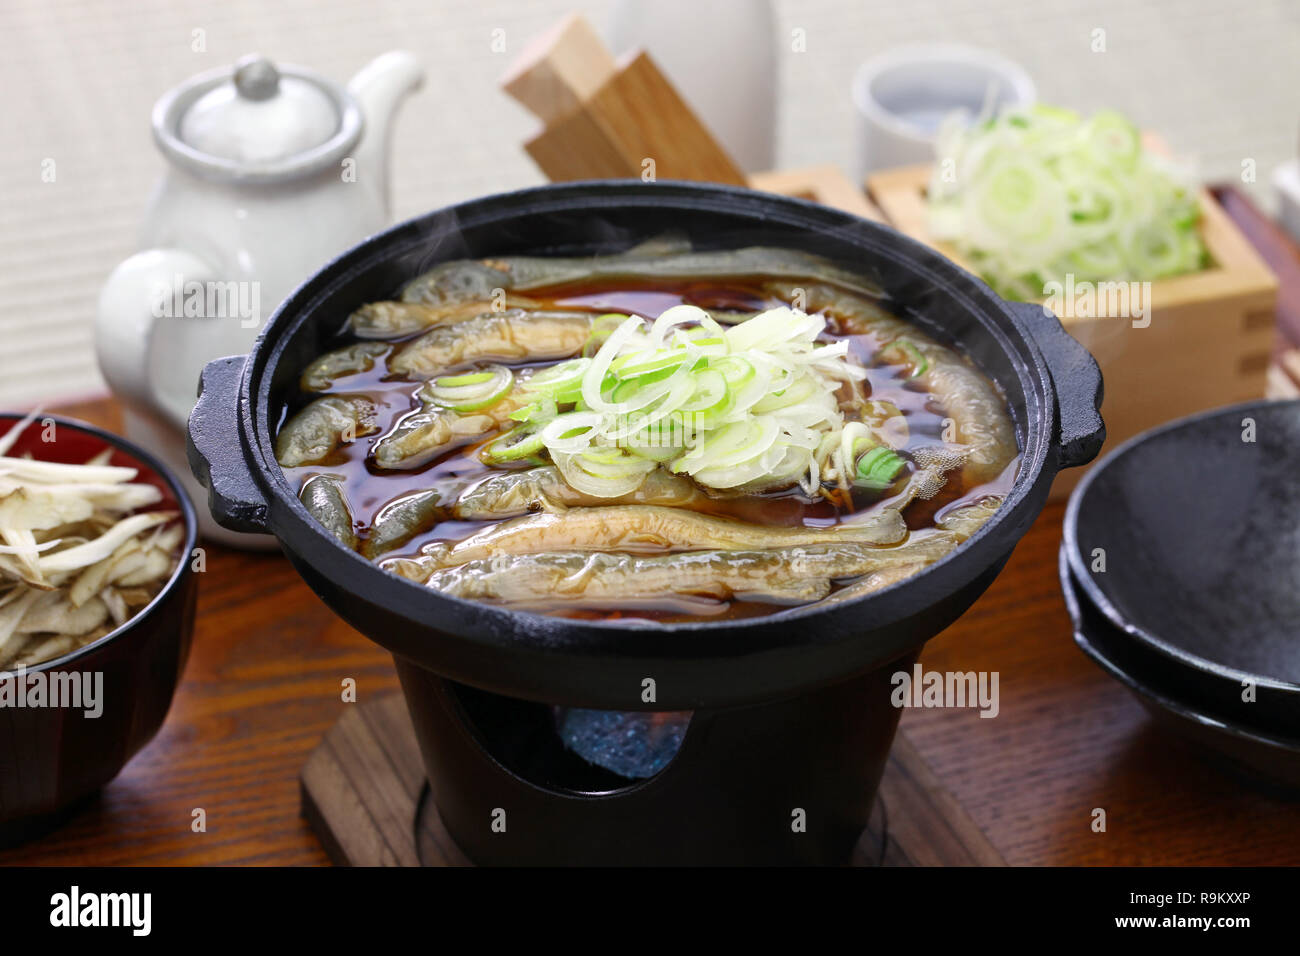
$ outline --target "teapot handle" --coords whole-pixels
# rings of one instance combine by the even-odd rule
[[[141,410],[161,415],[181,430],[185,427],[188,410],[174,407],[157,389],[157,362],[176,361],[179,357],[155,355],[155,330],[167,311],[159,305],[164,295],[169,296],[177,280],[207,282],[214,278],[214,271],[207,263],[190,253],[175,249],[150,249],[135,254],[118,265],[107,279],[99,298],[95,328],[96,352],[100,369],[113,392],[125,402]]]

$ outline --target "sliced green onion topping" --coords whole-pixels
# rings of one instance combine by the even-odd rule
[[[535,459],[545,448],[541,435],[541,428],[535,424],[529,423],[515,427],[486,446],[480,453],[480,459],[486,464],[491,465]]]
[[[421,399],[445,407],[457,412],[470,412],[484,409],[496,404],[512,390],[514,381],[513,371],[501,365],[491,365],[480,371],[441,377],[429,381],[421,388]]]
[[[906,364],[911,367],[907,378],[914,379],[925,373],[928,369],[928,361],[913,342],[905,338],[897,338],[881,349],[881,354],[888,358],[895,355],[900,359],[898,364]]]
[[[615,498],[635,491],[645,479],[646,475],[657,466],[655,462],[632,454],[626,448],[594,449],[579,453],[554,452],[552,457],[563,478],[572,488],[597,497]]]
[[[543,423],[555,417],[558,412],[558,406],[556,401],[548,396],[542,396],[537,400],[510,413],[508,417],[512,420],[519,422],[532,422]]]
[[[858,459],[854,481],[857,486],[877,491],[886,489],[891,485],[905,465],[904,460],[893,451],[883,446],[876,446],[871,448]]]
[[[592,335],[601,344],[588,355],[536,370],[517,387],[534,400],[510,416],[525,425],[492,443],[483,453],[485,461],[507,461],[548,453],[569,484],[606,497],[624,494],[660,463],[711,488],[755,488],[796,482],[815,490],[823,476],[845,483],[854,458],[839,456],[837,466],[823,468],[814,457],[829,435],[837,444],[845,422],[836,393],[845,381],[862,381],[867,372],[847,358],[847,342],[825,340],[826,318],[783,307],[762,312],[725,328],[704,311],[692,305],[670,308],[651,323],[637,316],[609,315],[595,321]],[[861,422],[854,425],[862,433],[849,451],[860,454],[873,433]]]
[[[630,317],[626,315],[615,313],[608,313],[599,316],[593,320],[588,336],[581,352],[582,357],[589,357],[595,354],[614,331]]]
[[[572,412],[559,415],[543,426],[539,438],[551,451],[578,452],[588,447],[592,439],[598,435],[598,427],[603,423],[603,416],[594,412]]]
[[[550,396],[558,401],[575,401],[580,394],[583,377],[591,362],[591,358],[576,358],[539,370],[521,385],[528,392],[540,392]]]
[[[1200,212],[1192,172],[1144,149],[1139,129],[1120,113],[1103,109],[1087,120],[1072,111],[1042,105],[1011,108],[974,125],[947,120],[938,133],[935,153],[946,161],[937,166],[928,191],[930,234],[955,245],[1000,294],[1019,299],[1054,298],[1069,282],[1148,281],[1204,268],[1205,248],[1198,230]]]

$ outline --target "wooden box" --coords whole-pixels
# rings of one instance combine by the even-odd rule
[[[1279,400],[1300,398],[1300,349],[1288,348],[1278,354],[1269,370],[1267,397]]]
[[[1204,409],[1264,396],[1274,331],[1277,282],[1267,266],[1208,191],[1201,190],[1202,234],[1212,265],[1201,272],[1155,281],[1150,288],[1149,323],[1138,328],[1128,316],[1061,317],[1067,329],[1096,356],[1106,384],[1102,412],[1108,435],[1104,451],[1160,423]],[[888,221],[898,230],[935,248],[968,269],[956,252],[928,236],[926,193],[931,167],[924,165],[884,171],[868,178],[869,193]],[[1070,469],[1058,478],[1053,488],[1054,499],[1067,495],[1085,469]]]

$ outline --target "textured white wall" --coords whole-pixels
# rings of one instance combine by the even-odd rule
[[[244,0],[5,0],[0,7],[0,91],[0,407],[13,408],[102,389],[91,350],[90,324],[99,284],[115,263],[132,251],[142,209],[163,164],[149,140],[148,115],[156,96],[191,73],[222,64],[252,50],[307,64],[342,81],[377,52],[400,46],[416,50],[428,62],[429,82],[402,115],[395,140],[394,209],[400,218],[457,200],[541,181],[519,145],[534,127],[530,116],[497,90],[497,77],[524,40],[576,7],[604,27],[611,4],[606,0],[303,0],[273,3]],[[805,31],[808,52],[779,56],[781,107],[779,156],[784,165],[851,161],[853,119],[847,90],[854,68],[864,57],[901,43],[935,40],[963,41],[996,48],[1027,66],[1044,99],[1086,109],[1115,105],[1164,136],[1177,152],[1196,157],[1206,178],[1236,178],[1242,158],[1255,158],[1260,174],[1255,197],[1268,205],[1267,176],[1273,166],[1295,152],[1300,114],[1300,2],[1285,0],[777,0],[778,50],[789,50],[792,29]],[[1107,30],[1107,53],[1091,53],[1088,36],[1097,26]],[[507,53],[491,52],[491,30],[506,30]],[[55,183],[40,180],[44,159],[57,162]],[[190,49],[194,29],[205,30],[206,53]]]

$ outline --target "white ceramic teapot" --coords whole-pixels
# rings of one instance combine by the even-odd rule
[[[343,87],[311,71],[249,56],[230,66],[193,77],[158,100],[152,115],[153,138],[170,165],[149,206],[143,231],[143,249],[117,266],[101,292],[96,325],[97,358],[106,381],[123,402],[128,435],[163,458],[186,481],[209,536],[248,547],[249,536],[226,533],[208,519],[205,492],[191,479],[184,455],[184,426],[194,403],[199,374],[209,359],[248,352],[265,321],[288,293],[328,259],[388,223],[388,127],[402,99],[422,82],[423,74],[413,54],[397,50],[378,57]]]

